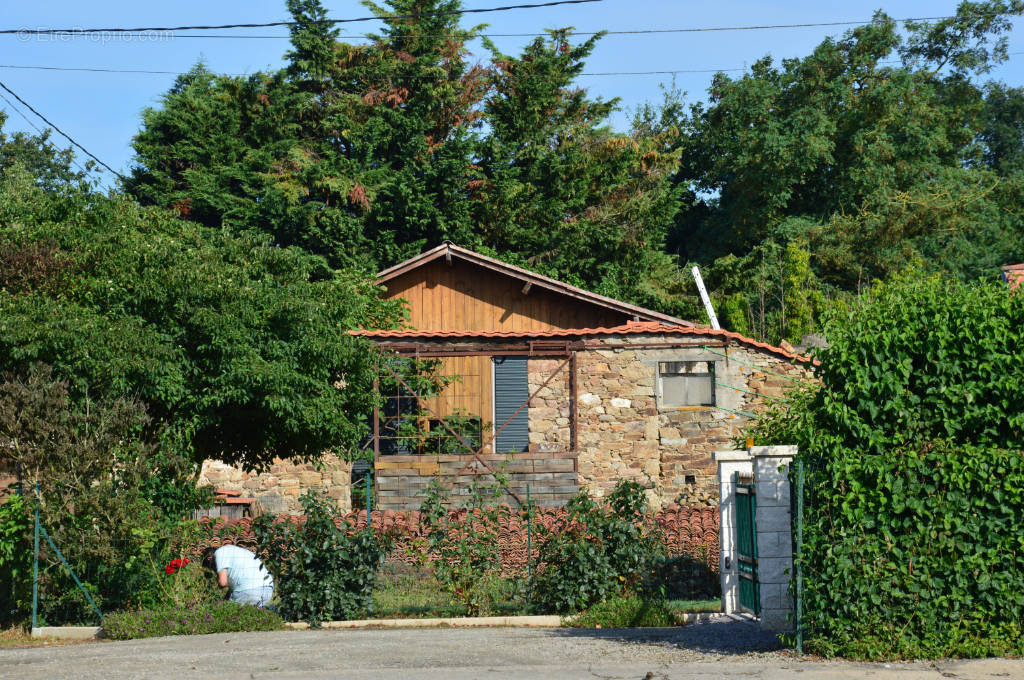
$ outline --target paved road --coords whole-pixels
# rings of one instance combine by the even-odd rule
[[[283,680],[345,678],[360,680],[508,680],[514,678],[555,678],[563,680],[683,680],[724,677],[766,680],[791,677],[839,679],[868,677],[897,680],[957,678],[964,680],[1024,679],[1024,661],[993,660],[885,665],[803,661],[780,653],[773,637],[762,634],[751,622],[725,619],[675,629],[591,630],[563,629],[446,629],[297,631],[180,637],[0,651],[0,677],[21,680],[118,680],[191,677],[207,680],[248,679]]]

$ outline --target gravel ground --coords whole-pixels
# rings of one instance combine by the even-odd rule
[[[890,678],[908,680],[1024,678],[1024,663],[1001,660],[942,665],[928,664],[880,665],[808,662],[780,653],[776,637],[761,632],[755,623],[746,618],[719,616],[710,621],[672,629],[524,629],[520,628],[456,629],[325,630],[207,635],[0,651],[0,677],[22,680],[87,680],[93,678],[123,680],[190,675],[208,680],[244,678],[275,680],[345,678],[383,680],[507,680],[539,677],[566,680],[694,680],[698,678],[732,676],[770,680],[807,672],[807,678]]]

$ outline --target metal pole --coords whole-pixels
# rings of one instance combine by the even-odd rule
[[[803,643],[803,618],[802,601],[803,597],[802,558],[804,487],[804,470],[803,461],[799,459],[796,461],[797,467],[797,496],[796,569],[796,589],[795,603],[796,625],[796,653],[802,653]]]
[[[366,506],[367,516],[367,524],[368,528],[372,528],[373,490],[371,484],[371,478],[368,472],[365,475],[365,479],[364,483],[365,487]]]
[[[38,570],[40,539],[39,500],[38,502],[39,492],[38,480],[35,483],[34,508],[34,548],[33,571],[32,627],[33,631],[38,628],[37,622],[38,602]]]
[[[532,554],[532,532],[531,528],[532,522],[532,503],[530,497],[530,485],[526,484],[527,529],[527,548],[528,570],[528,602],[532,602],[533,573]]]

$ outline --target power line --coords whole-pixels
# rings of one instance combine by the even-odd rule
[[[70,67],[56,66],[0,64],[0,69],[33,70],[127,74],[168,75],[180,76],[188,74],[186,72],[163,70],[119,69],[96,67]],[[577,76],[622,76],[645,75],[671,75],[685,73],[710,73],[747,71],[747,68],[733,67],[731,68],[685,69],[636,71],[626,72],[580,72]],[[237,77],[248,77],[255,73],[217,73],[213,75]],[[902,62],[896,60],[879,61],[880,64],[897,64]],[[1007,52],[1008,56],[1024,54],[1024,51]],[[413,77],[411,76],[397,76],[401,77]],[[435,76],[422,76],[432,78]]]
[[[591,36],[601,33],[608,35],[642,35],[767,30],[802,28],[869,25],[874,20],[857,20],[853,21],[819,22],[708,27],[690,27],[666,29],[647,29],[592,31],[570,31],[568,35],[581,36]],[[17,35],[21,37],[36,35],[84,36],[96,33],[117,33],[121,34],[167,32],[182,30],[211,30],[235,28],[248,28],[297,25],[298,22],[275,22],[262,24],[237,24],[217,26],[155,27],[148,28],[64,29],[0,29],[0,35]],[[400,19],[449,14],[502,11],[510,9],[544,7],[553,5],[588,2],[598,2],[603,0],[559,0],[561,1],[532,5],[522,5],[484,9],[462,10],[438,14],[407,15],[387,17],[364,17],[355,19],[327,20],[321,23],[343,23],[390,19]],[[279,35],[181,34],[172,38],[235,39],[290,39],[291,35]],[[479,33],[478,37],[545,37],[547,32],[521,33]],[[895,24],[916,21],[936,21],[954,18],[953,16],[925,17],[894,19]],[[373,34],[364,33],[360,34],[343,34],[338,37],[345,39],[375,39]],[[452,33],[422,34],[422,37],[443,38],[460,36]]]
[[[0,98],[7,104],[10,109],[14,111],[31,127],[35,130],[41,138],[44,134],[43,130],[38,126],[17,107],[2,93],[0,93]],[[71,161],[83,174],[83,175],[87,173],[86,168],[81,165],[76,158],[72,156]]]
[[[101,33],[169,32],[183,30],[215,30],[241,28],[256,28],[303,25],[310,22],[281,21],[279,22],[227,24],[217,25],[193,25],[170,27],[149,27],[127,28],[116,27],[84,29],[80,28],[60,29],[29,28],[9,29],[0,29],[0,34],[12,34],[20,36],[57,34],[70,35]],[[339,24],[383,20],[396,20],[496,12],[523,9],[532,9],[563,5],[599,2],[604,0],[554,0],[549,2],[512,5],[488,8],[464,9],[436,12],[401,15],[370,16],[346,19],[329,19],[313,23],[334,25]]]
[[[93,154],[39,112],[8,87],[0,80],[0,87],[7,92],[30,111],[43,121],[54,130],[66,138],[69,142],[106,169],[119,178],[126,182],[127,178]]]

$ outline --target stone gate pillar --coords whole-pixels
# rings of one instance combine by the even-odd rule
[[[790,583],[793,576],[793,551],[789,469],[797,450],[797,446],[763,446],[749,448],[753,461],[753,472],[757,502],[755,518],[758,554],[758,579],[760,586],[761,628],[778,632],[793,630],[793,597],[790,591]]]

